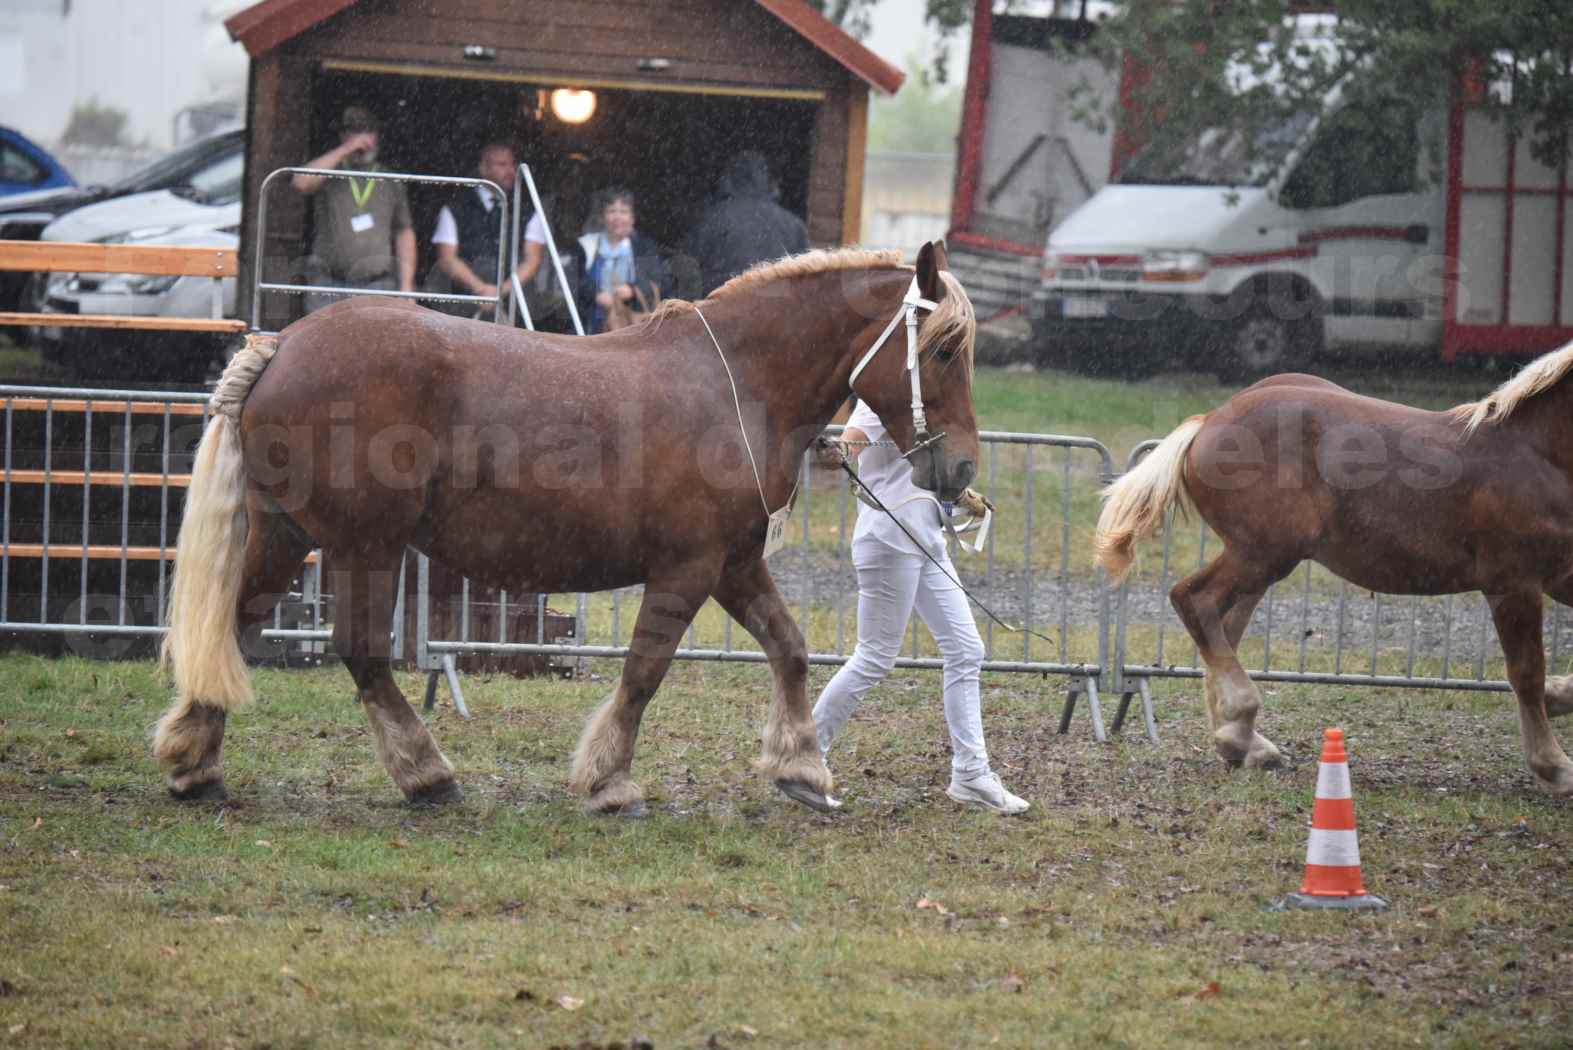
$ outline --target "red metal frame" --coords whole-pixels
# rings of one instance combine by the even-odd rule
[[[958,229],[952,229],[947,235],[947,241],[952,244],[975,248],[982,250],[1036,258],[1042,256],[1043,250],[1041,245],[1034,246],[992,237],[981,235]]]
[[[950,240],[961,243],[973,215],[980,169],[991,63],[992,29],[992,0],[975,0],[968,66],[968,77],[964,94],[962,119],[958,139],[958,161],[953,189]]]
[[[1558,184],[1554,189],[1519,189],[1516,185],[1516,139],[1509,138],[1506,176],[1504,186],[1463,185],[1464,122],[1466,99],[1473,97],[1470,83],[1464,81],[1450,110],[1448,124],[1442,359],[1451,363],[1461,354],[1485,354],[1538,355],[1573,339],[1573,326],[1561,323],[1566,214],[1568,203],[1573,200],[1567,184],[1567,158],[1559,165]],[[1457,320],[1462,196],[1466,193],[1504,195],[1503,282],[1500,322],[1496,324],[1464,324]],[[1514,212],[1516,195],[1551,195],[1557,200],[1552,281],[1552,323],[1548,325],[1517,325],[1510,323]]]

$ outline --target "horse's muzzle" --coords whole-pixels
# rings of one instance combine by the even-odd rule
[[[949,472],[948,483],[936,487],[943,499],[954,500],[960,497],[976,476],[976,463],[970,459],[963,459],[955,462]]]

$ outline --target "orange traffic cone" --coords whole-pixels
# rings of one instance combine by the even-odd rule
[[[1308,845],[1304,882],[1300,891],[1285,898],[1285,905],[1302,908],[1383,909],[1389,905],[1385,899],[1367,892],[1362,879],[1349,773],[1342,729],[1326,729]]]

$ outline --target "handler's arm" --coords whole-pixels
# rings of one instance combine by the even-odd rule
[[[405,227],[396,234],[395,239],[396,265],[399,291],[414,291],[414,276],[416,265],[417,246],[413,228]]]
[[[477,276],[465,261],[459,256],[457,244],[439,243],[436,246],[436,266],[458,286],[470,294],[495,295],[497,291],[496,287]]]

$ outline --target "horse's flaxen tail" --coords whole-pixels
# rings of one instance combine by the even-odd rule
[[[239,415],[248,393],[278,348],[275,336],[250,335],[225,370],[210,401],[213,414],[198,447],[184,507],[167,610],[168,631],[160,654],[164,664],[173,663],[178,699],[160,722],[160,735],[195,702],[229,711],[251,701],[252,690],[237,634],[237,609],[247,537],[244,464],[239,435]]]
[[[1170,506],[1187,498],[1182,478],[1184,459],[1206,418],[1200,415],[1189,418],[1173,431],[1136,466],[1104,491],[1104,506],[1099,519],[1094,542],[1096,560],[1109,574],[1111,582],[1118,583],[1127,574],[1134,559],[1135,546],[1161,528]]]

